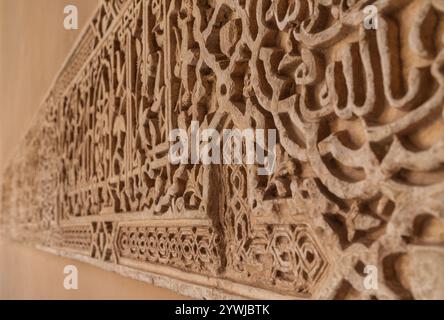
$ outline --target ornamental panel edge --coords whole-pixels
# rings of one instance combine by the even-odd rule
[[[57,77],[36,118],[2,175],[0,227],[5,235],[53,253],[74,258],[197,298],[322,299],[444,299],[444,2],[439,0],[131,0],[106,0],[102,2]],[[190,133],[195,122],[200,130],[275,130],[277,137],[273,150],[263,145],[265,152],[276,156],[273,173],[261,176],[258,164],[172,163],[168,156],[173,144],[168,137],[175,128]],[[376,11],[376,28],[367,28],[365,23],[369,7]],[[370,266],[376,269],[375,287],[368,288]],[[241,160],[247,158],[247,143],[241,145]]]

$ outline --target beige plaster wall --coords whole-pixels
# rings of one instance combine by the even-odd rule
[[[86,21],[90,18],[99,0],[0,0],[0,168],[4,168],[6,161],[10,157],[37,110],[55,76],[72,47]],[[4,240],[0,240],[0,299],[98,299],[103,298],[116,299],[120,298],[143,299],[172,299],[181,297],[169,291],[107,272],[86,264],[55,256]],[[63,28],[63,7],[69,4],[75,4],[79,10],[79,31],[68,31]],[[63,286],[63,267],[68,264],[77,265],[79,272],[79,290],[66,291]]]
[[[176,299],[183,298],[166,289],[154,287],[145,283],[120,276],[112,272],[108,272],[85,263],[60,257],[9,241],[0,239],[0,250],[1,254],[0,267],[0,299]],[[78,272],[78,290],[66,290],[63,285],[65,275],[63,271],[66,265],[76,265]]]

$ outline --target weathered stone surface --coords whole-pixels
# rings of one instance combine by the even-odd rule
[[[2,178],[1,224],[4,231],[14,239],[28,242],[48,251],[81,260],[198,298],[387,298],[443,298],[444,286],[442,278],[444,191],[444,2],[436,0],[303,0],[297,1],[113,0],[104,1],[61,71],[40,112]],[[255,165],[172,165],[168,160],[169,134],[173,128],[190,129],[191,121],[199,121],[201,128],[228,129],[278,129],[277,168],[271,176],[259,176]],[[364,29],[365,6],[374,5],[378,10],[376,31]],[[366,288],[367,266],[376,266],[378,289]]]

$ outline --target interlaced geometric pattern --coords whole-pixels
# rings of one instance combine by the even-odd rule
[[[2,177],[0,226],[10,237],[52,252],[79,259],[198,298],[380,298],[428,298],[444,293],[444,111],[444,0],[106,0],[102,2],[57,77],[35,120]],[[243,164],[172,164],[168,159],[170,131],[177,128],[189,131],[194,120],[203,129],[275,129],[277,133],[276,166],[272,175],[258,175],[258,166]],[[372,4],[377,10],[377,29],[364,28],[365,8]],[[368,265],[378,268],[377,291],[365,286]]]

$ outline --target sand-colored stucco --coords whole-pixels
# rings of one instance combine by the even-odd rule
[[[28,127],[45,94],[80,33],[85,22],[89,20],[97,4],[98,0],[0,0],[0,167],[3,168]],[[62,258],[5,240],[0,240],[0,299],[172,299],[181,297],[168,290],[159,288],[114,274],[77,261]],[[79,10],[79,31],[68,31],[63,28],[63,7],[69,4],[75,4]],[[63,270],[66,264],[75,264],[79,271],[79,290],[64,290],[63,283],[64,276]]]

